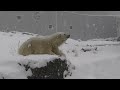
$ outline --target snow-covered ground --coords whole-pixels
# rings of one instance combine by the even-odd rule
[[[120,66],[120,42],[118,42],[114,40],[112,42],[112,38],[108,38],[110,39],[97,39],[85,41],[82,41],[70,39],[67,40],[66,43],[61,46],[60,45],[60,50],[61,50],[65,53],[67,60],[68,60],[75,66],[75,70],[72,71],[72,76],[67,76],[66,79],[82,79],[82,78],[86,79],[107,78],[120,78],[120,70],[119,72]],[[37,67],[41,67],[47,64],[46,63],[46,62],[53,59],[54,58],[58,58],[58,56],[54,55],[36,55],[22,56],[17,53],[17,51],[20,45],[29,38],[35,36],[35,34],[32,35],[22,34],[22,32],[0,32],[0,74],[0,78],[10,78],[14,79],[16,78],[20,79],[21,78],[26,79],[28,75],[29,77],[31,74],[31,70],[25,71],[25,69],[21,67],[16,63],[28,63],[28,61],[31,62],[31,66],[32,68]],[[43,61],[44,59],[44,63]]]

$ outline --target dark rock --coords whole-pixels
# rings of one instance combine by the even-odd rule
[[[34,35],[32,33],[24,32],[21,34],[30,35]]]
[[[89,48],[82,48],[81,50],[85,52],[90,51],[97,51],[98,50],[97,47],[93,47]]]
[[[63,78],[69,75],[70,77],[72,74],[71,69],[70,71],[71,67],[71,63],[66,60],[62,60],[59,58],[60,59],[56,59],[49,62],[47,62],[47,65],[43,67],[37,68],[38,67],[34,68],[31,68],[28,63],[28,65],[23,65],[19,64],[20,66],[24,66],[26,71],[29,69],[31,70],[32,74],[32,76],[29,76],[26,78],[31,79],[65,79]]]

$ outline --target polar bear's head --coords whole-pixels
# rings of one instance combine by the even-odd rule
[[[58,32],[54,34],[53,33],[54,38],[54,42],[53,40],[54,44],[58,44],[56,45],[58,46],[65,42],[70,36],[70,34],[67,34],[63,32]]]
[[[61,39],[66,41],[70,36],[70,34],[67,34],[63,32],[57,32],[56,34],[59,36],[56,38],[63,38]]]

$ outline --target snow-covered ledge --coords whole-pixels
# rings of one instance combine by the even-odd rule
[[[0,63],[0,79],[64,79],[68,76],[71,76],[72,74],[72,70],[76,68],[69,62],[71,61],[64,59],[66,58],[55,56],[57,55],[36,55],[22,56],[18,55],[16,56],[9,56],[5,58],[2,58],[2,61]],[[2,57],[1,55],[0,57]]]
[[[24,68],[27,73],[29,72],[29,74],[26,74],[26,77],[29,79],[63,79],[67,76],[69,75],[70,76],[72,75],[72,71],[70,70],[74,69],[74,68],[69,61],[64,58],[60,57],[62,58],[52,55],[38,55],[33,56],[25,57],[21,60],[20,59],[18,63],[21,67],[25,67]]]

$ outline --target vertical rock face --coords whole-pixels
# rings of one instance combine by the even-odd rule
[[[32,75],[27,77],[29,79],[63,79],[67,76],[69,75],[70,77],[72,75],[71,68],[71,63],[66,60],[56,59],[55,60],[48,62],[47,62],[46,66],[38,68],[39,67],[33,68],[35,69],[32,68],[28,65],[23,65],[19,64],[20,66],[24,66],[27,72],[28,69],[30,69],[32,73]]]

